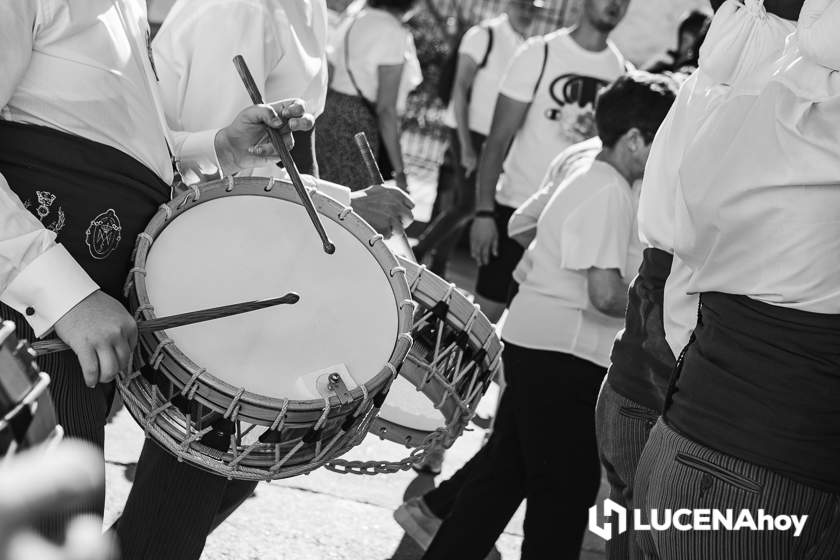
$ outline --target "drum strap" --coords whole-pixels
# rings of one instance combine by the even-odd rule
[[[55,232],[58,240],[103,290],[115,298],[122,299],[121,289],[129,269],[136,236],[143,231],[161,203],[168,201],[170,189],[155,173],[133,158],[115,148],[47,127],[0,121],[0,170],[17,196],[45,227]]]

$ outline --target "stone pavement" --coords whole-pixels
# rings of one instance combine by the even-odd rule
[[[431,488],[435,482],[431,477],[419,476],[413,471],[374,477],[336,474],[322,469],[308,475],[259,485],[255,494],[208,538],[203,560],[417,560],[423,555],[418,546],[404,535],[392,517],[392,512],[405,498],[420,494]],[[107,495],[105,526],[109,526],[122,509],[130,489],[136,461],[143,443],[143,432],[123,409],[106,429]],[[476,452],[484,438],[484,430],[475,428],[463,435],[447,453],[441,480],[453,473]],[[397,460],[405,456],[407,451],[400,446],[369,435],[361,445],[347,454],[345,458]],[[524,505],[513,518],[496,544],[502,560],[517,560],[522,540]],[[417,219],[427,221],[435,194],[433,176],[414,174],[412,178],[412,194],[417,204]],[[475,269],[468,255],[457,254],[450,267],[449,280],[468,290],[473,289]],[[603,560],[603,541],[588,532],[580,560]],[[480,407],[480,415],[491,415],[497,396],[494,384]],[[601,498],[606,494],[602,483]]]

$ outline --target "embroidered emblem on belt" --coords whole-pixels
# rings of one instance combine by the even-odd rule
[[[86,231],[85,238],[85,242],[92,257],[99,260],[107,258],[117,247],[121,239],[121,233],[122,227],[118,217],[113,209],[109,209],[94,218],[90,223]]]
[[[46,219],[50,214],[52,206],[56,199],[56,195],[48,191],[36,191],[36,197],[39,205],[35,208],[35,213],[44,226],[55,233],[59,233],[66,223],[66,218],[63,209],[59,206],[56,213],[56,219],[49,223],[46,223]],[[31,198],[23,204],[27,209],[31,209],[33,204]]]

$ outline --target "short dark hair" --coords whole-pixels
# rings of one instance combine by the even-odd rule
[[[595,119],[599,135],[605,147],[613,147],[623,135],[635,127],[641,132],[647,143],[651,142],[673,103],[676,97],[678,87],[676,81],[666,75],[657,75],[646,72],[636,71],[620,77],[600,91],[596,102]]]
[[[694,35],[700,35],[708,25],[711,19],[707,12],[699,10],[692,10],[681,22],[678,29],[678,39],[684,33],[690,33]]]
[[[393,9],[402,12],[407,12],[413,8],[417,1],[418,0],[368,0],[368,6],[372,8],[385,9]]]

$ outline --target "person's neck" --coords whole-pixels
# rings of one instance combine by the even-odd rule
[[[582,48],[589,51],[599,52],[607,48],[607,41],[609,34],[598,30],[590,23],[585,20],[581,20],[572,30],[570,34],[573,40]]]
[[[635,175],[629,162],[617,148],[608,148],[604,147],[595,159],[611,166],[631,185],[638,179]]]

